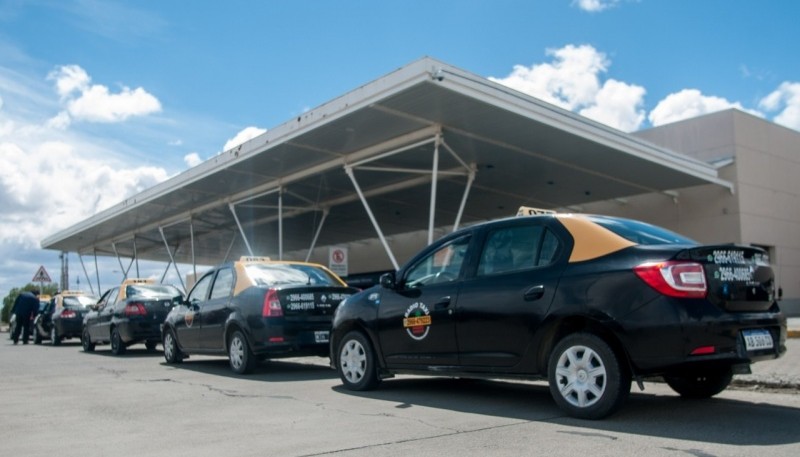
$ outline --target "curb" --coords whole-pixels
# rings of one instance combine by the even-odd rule
[[[800,330],[787,330],[787,338],[800,338]]]

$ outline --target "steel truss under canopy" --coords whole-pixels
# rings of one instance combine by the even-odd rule
[[[267,255],[278,258],[308,259],[314,247],[338,245],[378,237],[387,254],[386,268],[399,267],[388,236],[426,229],[431,243],[435,227],[448,227],[511,215],[519,205],[558,209],[589,202],[656,192],[675,199],[675,189],[714,182],[733,191],[733,185],[718,178],[716,168],[587,119],[434,59],[425,57],[327,103],[41,241],[44,249],[117,257],[126,277],[141,259],[167,261],[177,270],[177,263],[211,265],[243,255]]]

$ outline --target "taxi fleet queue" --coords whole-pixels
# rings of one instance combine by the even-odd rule
[[[758,247],[731,245],[702,245],[681,235],[647,223],[615,217],[571,214],[521,207],[517,216],[473,225],[445,236],[413,256],[400,270],[382,275],[379,284],[363,290],[352,287],[325,266],[308,262],[274,261],[266,257],[245,257],[219,265],[201,275],[187,295],[174,286],[147,279],[127,279],[97,298],[80,291],[63,291],[51,298],[45,297],[32,325],[34,343],[58,345],[66,338],[79,338],[86,353],[107,344],[114,355],[123,356],[130,345],[141,344],[153,352],[161,344],[166,363],[179,365],[195,354],[227,356],[231,370],[242,376],[253,371],[261,360],[284,357],[327,356],[347,390],[370,390],[397,374],[547,380],[555,403],[573,417],[601,420],[623,406],[633,383],[644,389],[643,380],[659,376],[683,398],[710,398],[727,388],[734,374],[749,373],[751,363],[778,358],[785,353],[786,319],[778,306],[774,276],[767,253]]]

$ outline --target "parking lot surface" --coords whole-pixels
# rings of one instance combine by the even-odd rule
[[[619,413],[603,421],[584,421],[570,418],[557,408],[544,383],[401,377],[385,381],[378,390],[364,393],[346,392],[324,358],[292,359],[262,363],[253,375],[238,376],[231,373],[225,358],[193,357],[181,365],[167,366],[160,351],[147,352],[143,345],[133,346],[125,357],[112,356],[108,346],[98,346],[96,353],[83,353],[77,340],[68,340],[60,347],[12,344],[6,339],[0,345],[0,450],[7,456],[312,456],[316,455],[363,456],[581,455],[639,456],[714,455],[800,455],[800,396],[790,391],[729,390],[712,400],[686,402],[661,383],[647,383],[643,394],[634,386],[632,396]]]

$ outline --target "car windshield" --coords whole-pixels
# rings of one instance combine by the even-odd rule
[[[173,297],[182,295],[180,291],[175,287],[170,285],[152,284],[141,284],[133,286],[129,285],[126,289],[126,297],[136,296],[149,297],[168,296]]]
[[[270,287],[274,286],[304,284],[309,285],[325,285],[338,286],[342,285],[337,278],[333,276],[323,269],[310,265],[294,264],[252,264],[245,267],[248,275],[254,282],[257,286],[266,286]]]
[[[71,296],[63,298],[63,304],[65,307],[76,308],[84,308],[97,302],[97,298],[90,296]]]
[[[586,216],[592,221],[612,232],[628,240],[640,245],[655,245],[674,244],[697,245],[698,243],[693,240],[666,229],[643,222],[626,219],[603,216]]]

